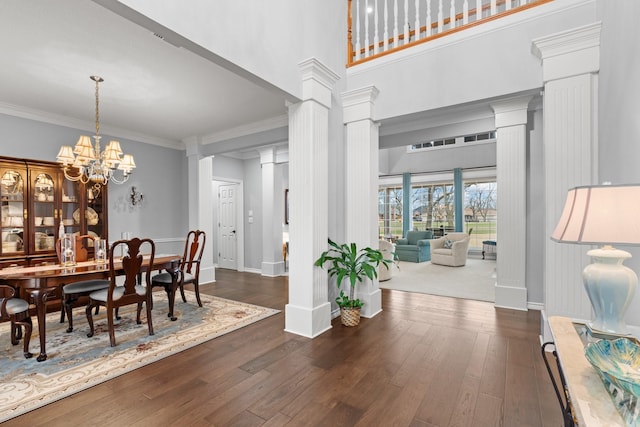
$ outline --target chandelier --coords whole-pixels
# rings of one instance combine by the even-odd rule
[[[132,155],[124,154],[118,141],[110,141],[105,150],[101,152],[99,129],[99,84],[105,80],[98,76],[89,76],[95,83],[95,132],[93,145],[90,136],[81,136],[73,149],[66,145],[61,147],[56,159],[61,164],[66,179],[74,182],[79,181],[85,184],[89,183],[93,184],[93,195],[97,196],[102,186],[111,181],[117,184],[122,184],[127,181],[132,171],[136,166]],[[117,170],[121,171],[120,177],[115,176]]]

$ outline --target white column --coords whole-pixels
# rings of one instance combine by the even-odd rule
[[[568,189],[577,186],[597,183],[597,152],[598,148],[597,133],[597,93],[599,65],[600,22],[538,39],[533,41],[533,51],[542,61],[544,88],[544,156],[545,190],[545,236],[550,236],[554,229],[560,216]],[[556,243],[547,238],[545,248],[545,270],[544,274],[545,304],[543,315],[545,322],[544,338],[550,337],[546,318],[555,314],[583,320],[591,318],[591,305],[582,283],[581,272],[590,261],[586,255],[587,248],[583,246]]]
[[[328,230],[328,151],[329,109],[331,105],[331,93],[338,76],[318,61],[312,58],[300,64],[302,76],[302,101],[289,107],[289,204],[290,218],[289,231],[291,259],[289,273],[289,302],[285,308],[285,331],[309,337],[314,337],[331,328],[331,308],[328,298],[328,280],[326,270],[314,266],[314,262],[327,247]]]
[[[497,281],[495,289],[495,306],[523,310],[527,310],[526,261],[526,204],[527,184],[526,180],[527,110],[531,96],[502,101],[492,104],[495,115],[496,135],[497,185],[497,255]]]
[[[378,190],[378,157],[379,149],[378,124],[373,121],[373,113],[374,101],[378,94],[378,90],[373,86],[342,93],[344,117],[346,128],[346,154],[345,162],[347,166],[346,175],[346,243],[355,242],[359,248],[367,247],[378,248],[377,214],[378,210],[377,198]],[[356,287],[356,297],[364,302],[361,314],[365,317],[373,317],[381,311],[381,292],[378,286],[378,280],[371,281],[366,279]]]
[[[280,275],[284,272],[284,261],[282,257],[282,217],[276,213],[281,212],[282,200],[280,193],[275,171],[276,163],[276,147],[269,147],[260,150],[261,169],[262,177],[262,220],[263,224],[262,231],[262,251],[263,257],[261,269],[262,275],[274,277]]]
[[[199,140],[194,137],[183,141],[186,146],[186,153],[188,160],[188,200],[189,230],[197,229],[205,231],[207,242],[204,249],[200,273],[200,283],[207,283],[215,281],[215,269],[213,259],[213,248],[212,239],[216,238],[215,229],[212,220],[212,210],[216,208],[216,202],[212,195],[212,158],[201,156]],[[188,234],[185,230],[184,237]]]

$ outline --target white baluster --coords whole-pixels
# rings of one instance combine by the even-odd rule
[[[398,17],[398,0],[394,0],[394,32],[393,30],[394,38],[393,36],[394,44],[393,42],[395,48],[396,47],[400,46],[399,41]]]
[[[404,43],[402,43],[406,45],[410,42],[409,33],[409,26],[408,5],[408,0],[405,0],[404,3]]]
[[[378,1],[374,0],[374,54],[380,53],[379,52],[379,47],[378,20],[379,22],[378,15]]]
[[[438,11],[438,33],[441,33],[443,29],[443,1],[441,0],[439,0]]]
[[[464,0],[463,5],[463,25],[467,25],[469,21],[469,9],[468,0]]]
[[[476,21],[482,19],[482,0],[476,0]]]
[[[361,49],[360,42],[360,10],[359,3],[360,5],[360,0],[355,0],[356,4],[356,33],[355,54],[355,60],[361,59],[360,58],[360,53]]]
[[[414,26],[415,36],[414,40],[416,41],[420,39],[420,21],[419,4],[420,0],[415,0],[415,22]]]
[[[368,0],[366,0],[365,3],[365,9],[364,13],[365,19],[364,24],[365,22],[365,28],[364,32],[365,36],[364,46],[365,50],[365,57],[368,57],[370,54],[369,32],[369,4]]]
[[[506,0],[506,10],[510,10],[512,7],[512,0]]]
[[[449,18],[450,16],[450,22],[449,29],[452,29],[456,27],[456,18],[455,5],[455,1],[451,0],[450,7]]]
[[[426,16],[426,35],[427,37],[431,36],[432,32],[432,28],[431,23],[432,25],[431,6],[431,0],[426,0],[426,5],[427,9]]]
[[[495,0],[491,0],[491,12],[490,16],[494,16],[496,14],[497,10],[497,1]]]
[[[383,45],[383,51],[387,51],[389,46],[388,45],[389,36],[388,29],[388,10],[387,1],[385,1],[384,4],[384,31],[383,38],[384,36]]]

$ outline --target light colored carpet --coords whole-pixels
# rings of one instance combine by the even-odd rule
[[[495,298],[495,284],[496,276],[495,272],[496,264],[495,260],[485,260],[469,258],[466,265],[461,267],[451,267],[433,264],[429,262],[416,263],[400,261],[398,268],[394,267],[391,279],[380,283],[380,288],[422,293],[435,295],[494,302]]]
[[[203,308],[197,306],[193,292],[185,291],[188,303],[183,303],[179,294],[176,298],[175,313],[179,320],[172,322],[167,318],[167,302],[165,293],[154,294],[153,324],[155,335],[149,336],[144,309],[140,326],[135,323],[135,305],[121,308],[121,320],[116,322],[116,347],[110,347],[104,308],[94,318],[96,333],[92,338],[87,338],[88,326],[83,306],[74,310],[74,332],[66,333],[67,324],[59,324],[59,312],[47,314],[47,360],[39,363],[35,360],[39,350],[36,318],[30,348],[35,357],[25,360],[22,353],[22,341],[16,346],[11,346],[8,323],[0,323],[0,422],[7,420],[105,381],[278,313],[278,310],[223,299],[202,294]]]

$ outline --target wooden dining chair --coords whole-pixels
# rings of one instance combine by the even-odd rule
[[[137,304],[137,315],[136,320],[137,324],[141,324],[141,317],[142,305],[146,304],[146,312],[149,335],[154,335],[151,312],[152,304],[151,269],[155,255],[155,245],[152,239],[144,239],[134,238],[130,240],[120,240],[113,243],[109,252],[109,288],[95,291],[89,295],[89,302],[86,308],[87,319],[90,327],[90,332],[86,335],[91,338],[95,333],[92,311],[95,307],[105,306],[111,347],[116,345],[114,326],[114,312],[120,307],[127,305]],[[123,248],[125,254],[122,258],[122,270],[118,271],[114,267],[114,256],[118,248]],[[143,255],[140,248],[145,248],[145,254],[148,258],[148,267],[143,266]],[[118,285],[115,280],[120,273],[124,276],[124,285]],[[145,285],[138,284],[138,276],[143,278]]]
[[[29,303],[22,299],[15,297],[15,289],[7,285],[0,285],[0,321],[10,321],[11,333],[11,343],[16,346],[22,337],[22,328],[24,328],[23,353],[25,358],[31,358],[33,354],[29,352],[29,345],[32,332],[32,321],[29,312]]]
[[[206,235],[204,231],[200,230],[192,230],[188,232],[185,244],[183,256],[180,262],[178,282],[183,302],[187,302],[184,291],[184,284],[193,284],[197,302],[200,307],[202,307],[199,291],[199,276],[202,257],[206,239]],[[171,298],[173,279],[171,272],[163,272],[152,277],[152,287],[163,287],[169,299]]]

